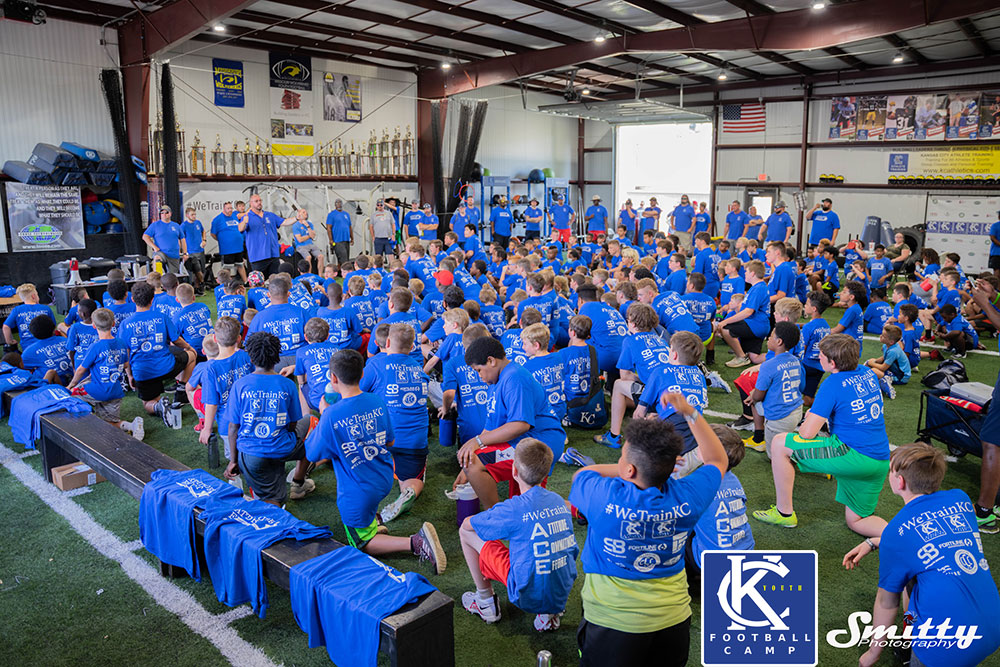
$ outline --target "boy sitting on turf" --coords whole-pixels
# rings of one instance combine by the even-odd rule
[[[592,323],[589,317],[582,315],[575,315],[568,321],[568,345],[560,351],[564,366],[564,391],[567,402],[567,414],[565,423],[582,428],[602,428],[607,420],[604,395],[604,386],[601,380],[596,349],[587,342],[590,337]],[[583,456],[574,448],[567,448],[563,456],[576,457]]]
[[[193,427],[197,433],[202,430],[205,424],[204,405],[202,400],[204,375],[211,361],[219,356],[219,346],[212,337],[206,337],[202,342],[202,346],[197,350],[200,358],[204,358],[204,361],[197,362],[184,387],[188,402],[194,410],[199,419],[198,423]]]
[[[870,293],[870,303],[865,309],[863,317],[864,322],[865,332],[871,334],[880,334],[893,313],[891,306],[885,300],[886,294],[884,288],[873,288]]]
[[[978,334],[968,321],[960,314],[955,306],[949,303],[940,307],[939,312],[941,323],[935,334],[935,338],[946,344],[953,357],[958,358],[965,358],[969,349],[976,350],[979,346],[979,338]]]
[[[863,316],[864,305],[867,301],[865,289],[861,283],[852,280],[846,282],[841,293],[841,301],[839,305],[843,305],[846,309],[837,325],[831,328],[831,334],[844,333],[855,339],[860,346],[862,342],[864,321]]]
[[[307,344],[296,351],[296,361],[294,367],[290,366],[282,369],[281,374],[288,377],[294,372],[305,401],[311,409],[318,410],[327,382],[329,361],[333,354],[340,348],[332,343],[328,342],[329,328],[327,321],[320,317],[312,317],[306,323],[304,331]]]
[[[310,424],[308,409],[294,382],[273,370],[281,358],[282,344],[276,335],[261,331],[249,334],[244,345],[254,367],[253,372],[235,381],[229,392],[226,419],[228,425],[229,462],[223,474],[228,480],[243,475],[258,500],[282,507],[287,499],[298,500],[315,490],[315,482],[305,476],[310,464],[306,457],[303,443]],[[285,461],[296,461],[290,494],[286,485]]]
[[[801,360],[804,368],[805,375],[802,387],[803,400],[806,407],[811,405],[815,396],[824,372],[819,360],[819,343],[830,331],[829,323],[822,317],[823,313],[831,304],[831,298],[823,291],[815,290],[808,294],[804,307],[804,314],[810,319],[802,328],[801,335],[803,343]]]
[[[1000,611],[1000,597],[984,554],[969,496],[959,489],[939,490],[947,469],[943,452],[928,444],[919,442],[900,446],[891,453],[888,478],[891,491],[902,498],[904,505],[879,536],[872,536],[845,555],[843,562],[846,569],[853,569],[862,558],[875,549],[879,550],[879,582],[870,624],[877,629],[893,627],[902,601],[908,629],[913,629],[911,664],[934,665],[984,665],[1000,646],[1000,625],[996,621]],[[924,630],[936,622],[939,633],[950,628],[968,628],[973,639],[966,647],[956,650]],[[875,665],[888,641],[874,637],[869,649],[860,658],[859,665]]]
[[[230,390],[235,381],[253,372],[254,367],[246,351],[238,348],[243,328],[239,321],[230,317],[219,317],[214,327],[214,340],[218,348],[218,355],[208,363],[202,379],[201,401],[204,413],[204,425],[200,432],[199,442],[207,446],[213,431],[213,426],[218,425],[218,433],[225,438],[230,430],[227,415],[228,399]],[[223,450],[229,457],[229,448],[224,446]]]
[[[495,505],[488,510],[465,519],[459,533],[461,544],[476,590],[464,593],[461,600],[464,608],[490,624],[500,620],[499,601],[490,582],[497,581],[507,587],[509,602],[529,614],[535,614],[534,627],[537,631],[557,630],[577,573],[575,561],[579,550],[575,539],[570,511],[562,497],[540,486],[554,461],[552,451],[538,439],[526,438],[520,442],[514,454],[513,477],[521,493]],[[509,540],[509,548],[500,541]]]
[[[343,290],[339,283],[332,282],[326,287],[327,305],[318,309],[315,316],[322,319],[328,324],[328,336],[325,340],[338,349],[360,349],[363,343],[362,333],[363,329],[362,323],[353,309],[343,305]],[[327,364],[325,360],[322,366],[326,367]],[[326,385],[324,379],[322,384]]]
[[[486,404],[488,400],[488,386],[464,360],[464,351],[471,343],[479,338],[490,336],[483,324],[472,324],[462,332],[462,356],[454,355],[444,363],[443,378],[441,383],[442,399],[438,413],[440,420],[448,419],[453,407],[456,415],[450,419],[457,419],[457,431],[460,442],[465,442],[482,432],[486,421]],[[443,446],[452,446],[454,441],[446,442],[442,440]]]
[[[847,334],[831,333],[819,343],[820,361],[824,370],[831,374],[820,386],[814,401],[797,432],[783,433],[775,437],[771,446],[771,463],[776,492],[776,504],[766,511],[757,511],[752,515],[758,520],[788,528],[798,526],[792,498],[796,466],[801,471],[832,475],[837,481],[836,500],[845,506],[845,519],[849,528],[865,536],[878,536],[887,522],[873,514],[888,470],[889,444],[885,426],[883,402],[877,376],[867,367],[858,367],[860,344]],[[819,432],[824,422],[828,423],[830,436],[820,436]]]
[[[65,344],[71,363],[71,367],[75,368],[84,357],[89,349],[98,339],[98,333],[92,322],[92,314],[99,307],[96,301],[86,298],[80,301],[77,305],[76,321],[69,328]]]
[[[911,366],[911,372],[916,371],[923,354],[920,348],[921,329],[916,326],[920,323],[918,306],[908,303],[900,305],[898,321],[902,330],[901,339],[903,349]]]
[[[491,335],[498,338],[503,333],[505,326],[505,315],[502,307],[497,305],[497,293],[492,288],[484,287],[479,294],[479,299],[482,305],[481,307],[480,318],[489,331]]]
[[[66,338],[56,334],[56,324],[47,314],[36,315],[29,325],[29,331],[32,341],[22,352],[23,368],[32,372],[34,376],[52,384],[66,385],[73,375],[73,370],[66,344]]]
[[[431,373],[438,365],[446,362],[456,355],[465,355],[462,346],[462,332],[470,325],[470,317],[467,311],[460,308],[452,308],[444,312],[442,316],[444,336],[436,351],[431,354],[423,368],[425,373]]]
[[[200,355],[203,342],[209,334],[212,327],[210,310],[206,304],[196,302],[194,288],[189,284],[185,283],[176,287],[176,296],[181,308],[173,316],[173,322],[179,333]],[[243,311],[239,310],[240,317]]]
[[[505,350],[506,357],[523,366],[527,358],[520,335],[524,329],[536,323],[541,323],[542,320],[540,312],[534,308],[525,308],[521,314],[519,320],[520,328],[515,327],[509,328],[505,331],[499,339]],[[510,323],[514,325],[514,319]]]
[[[762,424],[756,424],[753,436],[744,440],[746,446],[758,452],[765,451],[770,459],[770,442],[778,434],[795,428],[802,416],[802,398],[801,389],[804,373],[800,359],[792,352],[800,340],[800,332],[796,325],[787,321],[778,321],[767,341],[768,349],[772,356],[761,364],[752,393],[747,397],[746,402],[755,405],[755,419],[762,420]]]
[[[957,287],[960,279],[958,272],[951,270],[942,270],[939,276],[940,286],[936,288],[935,301],[935,307],[921,311],[921,316],[925,329],[925,338],[933,341],[932,333],[942,322],[939,312],[944,305],[952,305],[957,309],[961,307],[961,295]]]
[[[74,395],[91,405],[95,415],[129,433],[138,440],[144,439],[144,426],[142,417],[137,417],[131,422],[121,421],[120,410],[124,389],[121,381],[128,361],[128,350],[124,343],[117,339],[113,333],[115,322],[113,313],[109,309],[99,308],[90,317],[98,333],[98,339],[78,361],[75,373],[67,386],[71,389],[79,386],[82,391],[75,391]],[[89,374],[89,381],[81,384]]]
[[[564,391],[564,366],[561,354],[553,354],[549,352],[549,329],[542,324],[529,326],[521,331],[522,345],[528,358],[523,365],[542,387],[545,393],[545,397],[558,418],[562,420],[566,414],[566,399]]]
[[[703,466],[683,479],[670,478],[677,459],[685,447],[683,437],[669,424],[659,420],[633,419],[625,428],[621,454],[617,464],[589,466],[575,473],[568,501],[588,519],[588,533],[581,560],[586,577],[582,588],[583,620],[577,633],[581,667],[604,667],[608,665],[633,665],[684,666],[688,661],[691,615],[684,559],[686,536],[710,505],[719,488],[729,457],[708,422],[678,393],[657,395],[657,403],[667,403],[694,435]],[[604,548],[619,543],[625,536],[628,549]],[[698,348],[701,344],[693,334],[675,334],[693,337]]]
[[[3,333],[7,351],[16,351],[16,345],[13,334],[18,334],[21,350],[25,350],[35,341],[29,329],[30,325],[34,318],[43,314],[53,321],[55,327],[55,321],[50,306],[39,304],[39,297],[35,285],[28,282],[19,286],[16,293],[23,303],[15,306],[3,323]]]
[[[432,563],[438,575],[446,570],[446,557],[433,524],[425,521],[417,533],[408,537],[381,534],[376,512],[378,505],[391,489],[393,482],[393,460],[389,452],[394,444],[395,436],[386,404],[375,394],[363,392],[359,386],[364,368],[364,359],[358,351],[349,349],[337,351],[329,361],[330,388],[342,398],[324,410],[318,425],[306,444],[306,454],[309,459],[332,461],[337,481],[337,506],[350,544],[370,555],[408,552]]]
[[[720,267],[724,273],[720,288],[720,302],[721,312],[726,313],[738,312],[731,303],[733,296],[745,294],[745,279],[741,274],[742,262],[737,258],[732,258],[720,262]]]
[[[161,278],[159,283],[163,291],[154,296],[153,306],[153,310],[161,313],[172,320],[174,316],[180,309],[181,305],[176,297],[176,292],[179,282],[176,275],[172,273],[166,273]]]
[[[716,304],[714,298],[703,292],[706,285],[706,277],[699,272],[689,274],[686,285],[686,292],[682,298],[698,328],[697,332],[706,348],[705,363],[714,364],[715,360],[714,347],[713,324],[716,312]]]
[[[217,317],[227,316],[240,320],[248,306],[244,291],[243,283],[237,277],[226,282],[223,287],[225,292],[217,301],[216,307]]]
[[[395,434],[395,443],[391,451],[395,474],[400,486],[400,497],[382,509],[380,514],[383,522],[389,522],[409,510],[424,487],[428,449],[428,377],[420,365],[409,353],[414,343],[414,329],[409,323],[395,322],[389,327],[386,353],[379,354],[369,359],[360,382],[361,391],[374,393],[385,400],[388,411],[388,418]]]
[[[894,399],[896,395],[894,386],[898,384],[906,384],[910,378],[911,370],[908,358],[901,344],[902,330],[897,326],[889,324],[885,326],[879,340],[882,344],[882,356],[865,361],[866,366],[871,368],[880,381],[880,388],[890,399]]]
[[[115,318],[115,325],[114,334],[118,335],[120,325],[137,310],[127,286],[124,280],[110,280],[107,288],[107,296],[111,298],[111,303],[106,306],[113,314]]]

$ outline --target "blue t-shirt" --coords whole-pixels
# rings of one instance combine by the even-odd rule
[[[204,231],[203,224],[198,219],[192,222],[185,219],[181,226],[184,233],[188,253],[193,254],[204,253],[203,235]]]
[[[156,220],[145,229],[145,234],[152,238],[155,244],[163,254],[170,258],[176,259],[180,257],[180,240],[184,238],[184,233],[178,223],[174,222],[165,222],[161,220]]]
[[[832,239],[833,231],[841,227],[838,214],[832,211],[825,211],[818,209],[809,216],[812,223],[808,243],[812,245],[817,245],[821,239]]]
[[[181,307],[175,296],[166,293],[162,293],[155,296],[152,303],[152,310],[163,314],[169,319],[173,319],[175,314],[180,311]]]
[[[314,244],[314,240],[312,238],[308,238],[308,234],[313,228],[312,222],[308,221],[303,222],[298,220],[292,224],[292,245],[297,248],[300,247],[307,247]],[[307,238],[303,241],[299,241],[295,236],[306,236]]]
[[[296,360],[294,372],[296,376],[305,376],[306,384],[303,390],[309,404],[313,409],[318,409],[326,386],[329,380],[329,360],[340,348],[328,342],[319,342],[317,343],[310,343],[299,348],[296,352]]]
[[[1000,645],[1000,596],[984,554],[972,504],[967,494],[957,488],[918,496],[905,504],[882,532],[879,555],[879,588],[899,595],[915,578],[906,615],[914,631],[925,622],[939,623],[949,618],[952,633],[956,626],[975,626],[981,638],[973,640],[970,646],[959,649],[940,646],[936,639],[912,639],[913,655],[926,665],[972,665],[984,663]]]
[[[770,329],[770,302],[767,282],[760,281],[752,286],[747,292],[743,302],[741,310],[750,309],[754,311],[749,317],[744,320],[754,335],[761,338],[765,337]]]
[[[296,445],[295,423],[302,417],[297,385],[292,380],[277,374],[264,374],[252,373],[236,380],[230,389],[225,422],[239,425],[237,433],[237,446],[241,452],[264,458],[281,459],[292,453]]]
[[[585,217],[592,216],[588,222],[587,232],[605,232],[607,227],[608,212],[604,205],[592,205],[586,209]],[[630,230],[633,226],[628,224]]]
[[[505,328],[506,322],[506,317],[502,306],[495,305],[483,305],[481,308],[480,319],[487,328],[492,336],[498,338]]]
[[[28,346],[35,342],[35,338],[31,334],[29,329],[31,320],[40,315],[46,315],[55,322],[50,306],[39,304],[22,304],[15,307],[3,322],[4,325],[10,327],[12,331],[18,334],[22,350],[27,349]]]
[[[864,319],[860,305],[855,303],[844,312],[838,324],[845,326],[844,333],[849,335],[856,339],[860,344],[862,343]]]
[[[784,352],[765,361],[760,368],[754,389],[767,392],[763,400],[763,416],[769,420],[784,419],[803,404],[801,389],[804,374],[800,360],[790,352]]]
[[[915,325],[913,329],[902,329],[902,337],[901,342],[911,366],[911,371],[917,368],[921,358],[920,353],[920,339],[922,335],[922,329],[918,329]]]
[[[327,342],[331,343],[339,349],[358,349],[362,342],[361,335],[364,328],[354,309],[347,306],[334,309],[324,308],[317,309],[316,316],[325,320],[329,326],[329,331]]]
[[[702,292],[694,292],[683,295],[682,299],[691,315],[698,327],[698,334],[702,341],[706,342],[712,337],[713,331],[713,322],[717,308],[715,301],[711,296]]]
[[[128,302],[124,304],[112,303],[106,307],[113,313],[115,320],[115,324],[112,331],[117,335],[123,322],[136,312],[136,308],[134,303]]]
[[[676,412],[675,408],[670,404],[663,406],[660,399],[664,392],[681,393],[692,407],[701,412],[707,407],[707,387],[704,374],[695,366],[668,364],[656,370],[649,378],[643,389],[639,403],[647,408],[654,408],[660,418],[665,420]]]
[[[424,213],[420,210],[412,210],[407,212],[404,216],[403,222],[406,227],[409,236],[420,236],[420,231],[417,226],[418,225],[424,223]]]
[[[284,222],[283,218],[273,213],[264,211],[259,215],[249,209],[246,214],[247,225],[245,229],[245,238],[247,257],[251,263],[278,257],[280,249],[278,235],[278,229]]]
[[[247,352],[238,349],[234,354],[226,358],[209,360],[202,378],[202,404],[217,406],[216,419],[219,433],[227,442],[229,425],[227,408],[230,391],[234,383],[239,379],[254,372],[254,367]],[[230,451],[225,446],[225,451]]]
[[[239,222],[234,211],[228,218],[222,212],[213,219],[210,230],[217,240],[220,254],[233,254],[242,253],[244,246],[244,240],[243,233],[239,231],[238,226]]]
[[[745,231],[745,237],[752,239],[759,239],[760,229],[764,222],[762,216],[756,215],[750,216],[748,213],[747,225]]]
[[[509,540],[510,565],[506,583],[509,602],[526,612],[551,614],[563,612],[576,577],[576,558],[579,551],[574,535],[570,511],[562,497],[539,486],[535,486],[472,517],[470,523],[478,537],[484,541],[497,540]]]
[[[567,402],[589,397],[593,388],[592,382],[598,377],[598,369],[592,367],[591,358],[592,346],[588,345],[570,346],[559,351],[563,361],[564,371],[564,392],[566,396]],[[593,351],[596,357],[596,350]]]
[[[490,218],[490,222],[493,227],[493,234],[504,236],[509,236],[511,232],[512,216],[511,211],[506,207],[497,206],[491,209]]]
[[[893,271],[892,260],[887,257],[878,258],[873,257],[868,260],[867,267],[871,277],[871,283],[872,287],[886,287],[886,281],[880,282],[880,279]]]
[[[344,302],[345,307],[352,311],[360,323],[363,329],[373,331],[378,321],[375,310],[375,306],[368,296],[352,296]]]
[[[204,340],[212,330],[211,313],[207,305],[195,302],[181,308],[173,317],[173,323],[179,333],[194,349],[200,356]],[[237,321],[243,322],[239,318]]]
[[[887,321],[892,315],[892,310],[888,303],[884,301],[872,301],[864,311],[864,316],[865,332],[873,334],[880,335]]]
[[[819,344],[821,340],[830,333],[830,328],[828,323],[824,318],[820,317],[809,321],[802,326],[801,339],[803,354],[801,359],[804,366],[817,370],[823,370],[819,359]]]
[[[889,460],[889,442],[885,426],[883,401],[878,379],[870,368],[860,367],[852,371],[844,371],[831,374],[821,383],[809,412],[828,419],[830,432],[852,449],[875,460]]]
[[[25,369],[30,370],[40,377],[50,370],[54,370],[63,382],[67,382],[73,376],[73,369],[69,356],[65,338],[58,336],[52,336],[47,339],[35,341],[22,352],[22,362]]]
[[[78,366],[85,368],[90,372],[90,379],[84,386],[89,395],[99,401],[106,401],[122,398],[124,394],[124,389],[121,382],[124,371],[124,365],[128,358],[128,351],[125,345],[118,339],[100,339],[89,348],[82,360],[78,360]]]
[[[250,289],[247,294],[247,298],[250,306],[259,311],[263,311],[271,302],[269,293],[267,289],[263,287],[256,287]]]
[[[636,231],[639,218],[639,213],[633,209],[622,209],[618,214],[618,224],[622,224],[625,225],[629,235],[634,235]],[[603,229],[593,230],[596,231],[603,231]]]
[[[522,329],[518,328],[512,328],[504,331],[499,339],[505,350],[505,354],[506,358],[519,365],[523,365],[527,360],[527,356],[524,351],[523,342],[520,337]]]
[[[268,608],[267,588],[264,578],[262,550],[280,540],[287,539],[303,540],[332,536],[328,528],[314,526],[298,519],[283,509],[262,501],[212,497],[199,517],[205,522],[204,547],[209,574],[219,601],[231,607],[249,602],[262,619]]]
[[[337,505],[343,525],[354,528],[367,528],[374,520],[378,505],[391,490],[393,483],[393,462],[388,448],[394,445],[395,434],[386,404],[375,394],[363,392],[359,395],[339,400],[324,411],[316,428],[306,442],[306,457],[312,461],[328,458],[332,461],[337,480]]]
[[[968,339],[972,341],[972,347],[979,345],[979,338],[978,334],[972,325],[961,315],[957,315],[949,322],[944,322],[944,326],[947,332],[961,331],[965,333]]]
[[[775,241],[785,241],[787,229],[793,227],[792,219],[786,211],[779,214],[773,213],[768,217],[766,222],[767,228],[767,235],[765,240],[768,242]]]
[[[643,384],[647,383],[651,374],[657,369],[669,363],[669,347],[666,341],[652,331],[630,334],[624,338],[620,355],[617,364],[617,369],[634,372]]]
[[[779,291],[784,293],[785,297],[794,297],[796,293],[795,285],[796,279],[796,264],[792,261],[785,261],[775,267],[768,285],[770,297],[776,295]]]
[[[244,314],[247,308],[246,298],[240,294],[225,294],[217,300],[217,316],[221,318],[225,316],[232,317],[242,324]]]
[[[439,217],[435,214],[424,214],[423,224],[428,225],[434,225],[433,227],[422,230],[420,237],[423,240],[429,241],[437,238],[438,233],[437,228],[439,227],[440,223]]]
[[[463,358],[455,356],[443,364],[442,392],[455,391],[454,404],[457,410],[459,438],[462,444],[483,432],[486,422],[489,387],[475,370],[466,364]]]
[[[248,328],[248,335],[261,331],[267,332],[279,338],[281,345],[281,354],[286,355],[292,354],[305,343],[304,332],[304,327],[308,317],[307,313],[298,306],[287,303],[285,304],[272,304],[257,313]]]
[[[129,348],[129,361],[133,378],[140,381],[162,377],[170,372],[175,364],[175,359],[170,350],[170,344],[179,338],[178,331],[172,322],[163,314],[151,310],[142,312],[135,312],[120,325],[117,337]]]
[[[606,371],[615,369],[622,350],[622,344],[628,334],[627,325],[620,313],[608,304],[601,302],[590,302],[581,304],[578,314],[588,316],[592,320],[591,337],[586,341],[595,347],[598,353],[599,366]]]
[[[491,385],[487,406],[487,419],[485,430],[493,430],[511,422],[520,421],[529,425],[528,431],[509,443],[513,447],[523,439],[530,437],[540,440],[550,447],[554,455],[554,460],[558,460],[563,451],[566,437],[560,419],[552,409],[542,387],[524,367],[512,362],[506,364],[500,373],[496,384]]]
[[[340,210],[334,210],[328,213],[326,222],[327,226],[332,232],[332,239],[334,243],[342,243],[350,242],[351,236],[351,220],[349,215],[346,211]]]
[[[893,382],[896,384],[904,384],[908,382],[911,374],[911,367],[908,359],[902,347],[898,344],[894,344],[890,346],[883,344],[882,349],[884,361],[889,367],[886,372],[893,376]]]
[[[733,241],[743,236],[744,229],[749,219],[747,213],[741,210],[737,212],[728,212],[726,220],[728,227],[728,231],[726,239]]]
[[[989,229],[989,235],[995,237],[1000,238],[1000,220],[992,223]],[[991,239],[990,248],[990,257],[1000,255],[1000,245],[994,244]]]
[[[709,246],[697,252],[694,263],[693,271],[702,274],[706,280],[706,284],[703,292],[713,298],[717,296],[720,288],[719,265],[721,259]]]
[[[688,534],[695,526],[719,490],[723,475],[717,467],[706,464],[682,479],[670,479],[660,488],[653,487],[641,489],[631,482],[617,477],[603,477],[595,471],[583,470],[574,477],[568,501],[588,518],[587,536],[581,559],[584,572],[632,580],[660,579],[678,574],[684,570],[684,553]]]
[[[709,214],[705,212],[700,212],[695,214],[694,219],[694,225],[695,223],[694,232],[696,233],[709,231],[711,220],[711,218]]]
[[[367,351],[369,355],[377,355],[379,351],[374,331],[383,322],[390,324],[402,322],[408,324],[414,329],[415,335],[415,341],[419,340],[420,330],[421,330],[420,323],[411,308],[411,312],[401,313],[394,313],[379,322],[371,329],[372,333],[369,340]],[[409,354],[410,358],[417,362],[422,368],[423,362],[423,357],[419,345],[415,344]]]
[[[88,350],[98,339],[98,332],[94,326],[78,321],[69,328],[65,344],[67,351],[73,354],[73,358],[76,365],[81,361]]]
[[[72,325],[80,321],[78,314],[78,305],[73,305],[69,310],[64,318],[63,323],[68,327],[72,327]]]
[[[665,292],[654,299],[652,306],[659,316],[660,324],[672,335],[679,331],[689,331],[693,333],[698,333],[700,329],[692,316],[686,305],[675,292]],[[671,275],[680,274],[679,270]]]
[[[656,216],[649,216],[641,215],[640,220],[640,232],[646,231],[647,229],[654,230],[658,227],[658,220],[661,210],[659,207],[647,207],[642,213],[655,212]]]
[[[429,418],[427,404],[429,378],[420,363],[407,354],[378,354],[367,361],[359,387],[364,392],[371,392],[383,398],[387,407],[389,419],[395,433],[395,449],[422,450],[427,448]]]
[[[746,495],[739,480],[732,471],[727,471],[723,477],[721,485],[707,509],[701,516],[694,529],[692,540],[692,552],[696,566],[701,567],[701,554],[707,550],[754,550],[755,543],[746,512]]]
[[[564,391],[564,367],[561,354],[553,353],[537,357],[528,358],[523,365],[543,388],[546,397],[552,409],[560,419],[566,415],[566,399]]]
[[[739,275],[734,277],[724,277],[721,283],[719,296],[720,302],[720,306],[724,306],[729,304],[733,294],[745,294],[745,279]]]
[[[670,273],[666,279],[666,290],[678,294],[683,294],[686,290],[687,275],[685,270],[679,269]]]
[[[554,229],[560,230],[565,229],[569,229],[569,221],[574,211],[568,204],[555,204],[549,208],[549,213],[552,219]]]
[[[689,205],[677,205],[671,214],[674,218],[674,229],[681,232],[686,232],[690,230],[695,213],[693,206]]]
[[[528,206],[523,212],[523,216],[525,217],[525,227],[526,231],[540,231],[540,227],[541,221],[533,222],[527,220],[527,218],[535,218],[544,217],[542,210],[540,208]]]

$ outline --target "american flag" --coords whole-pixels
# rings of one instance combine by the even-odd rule
[[[747,103],[743,104],[729,104],[723,105],[723,133],[749,133],[764,132],[766,123],[765,105],[761,103]]]

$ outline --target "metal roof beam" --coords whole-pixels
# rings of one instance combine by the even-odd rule
[[[956,21],[957,25],[963,33],[982,56],[987,57],[992,55],[993,51],[976,27],[970,18],[961,18]]]
[[[904,52],[908,53],[915,62],[923,65],[933,62],[925,56],[918,50],[901,37],[895,34],[890,34],[882,37],[886,42]]]

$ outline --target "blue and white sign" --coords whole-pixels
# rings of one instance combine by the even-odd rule
[[[908,170],[909,158],[909,154],[905,153],[889,153],[889,164],[888,171],[891,173],[895,172],[906,173]]]

